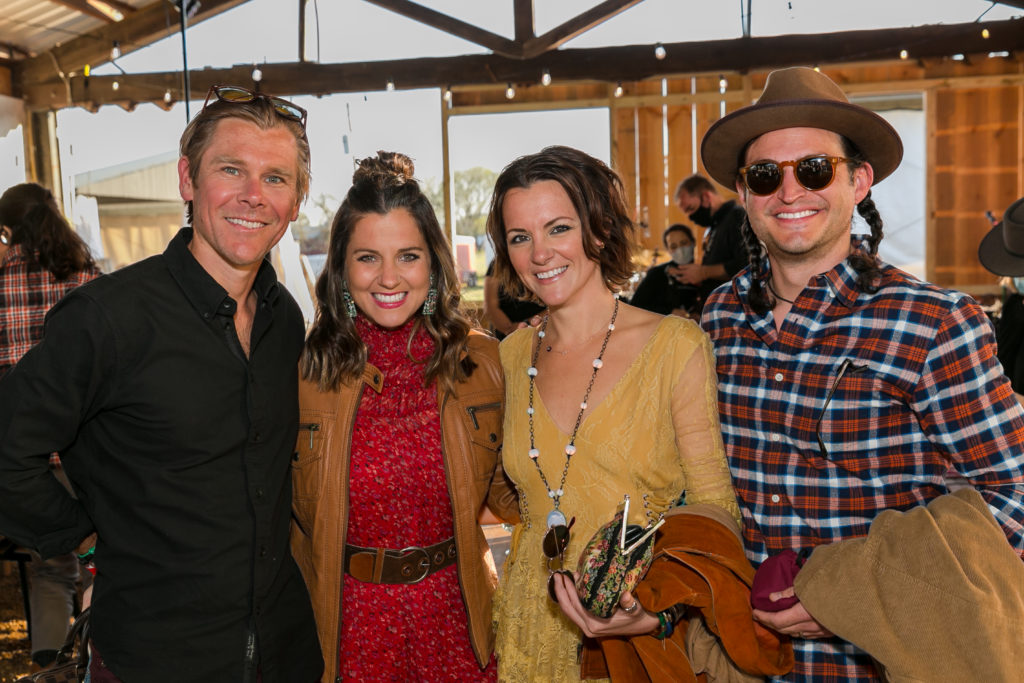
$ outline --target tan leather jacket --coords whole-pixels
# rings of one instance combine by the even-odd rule
[[[496,515],[511,522],[518,521],[518,509],[514,489],[508,484],[500,464],[504,395],[504,384],[496,340],[481,334],[470,334],[467,351],[477,367],[467,381],[459,384],[454,396],[439,389],[438,399],[446,476],[452,505],[457,553],[457,568],[474,653],[481,666],[486,666],[493,649],[494,637],[491,625],[491,600],[497,581],[489,548],[478,522],[478,514],[485,501]],[[323,682],[338,680],[338,669],[342,596],[343,552],[347,528],[350,443],[356,413],[363,391],[379,391],[385,381],[380,370],[368,364],[360,380],[333,392],[320,392],[314,383],[300,381],[300,425],[293,465],[293,518],[291,538],[292,552],[302,572],[312,598],[325,665]]]

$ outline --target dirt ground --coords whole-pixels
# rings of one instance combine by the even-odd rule
[[[22,598],[16,564],[4,562],[0,568],[0,683],[12,683],[29,672],[30,658],[30,644],[26,631]]]

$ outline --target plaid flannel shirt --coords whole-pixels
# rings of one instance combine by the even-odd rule
[[[21,244],[11,246],[0,268],[0,379],[4,376],[29,348],[42,339],[45,314],[69,291],[101,274],[95,267],[74,273],[65,281],[57,282],[50,272],[36,265],[30,267]]]
[[[968,296],[919,281],[891,266],[884,266],[878,292],[864,293],[856,287],[857,274],[846,260],[830,271],[812,278],[777,331],[772,313],[761,317],[748,307],[749,268],[715,292],[704,307],[703,324],[714,342],[719,380],[721,421],[728,458],[744,519],[744,539],[748,556],[755,565],[788,547],[795,550],[867,535],[872,520],[884,509],[907,510],[948,492],[951,482],[964,479],[981,492],[1015,550],[1024,554],[1024,415],[996,358],[993,327],[979,306]],[[849,681],[881,680],[866,653],[837,638],[795,641],[796,667],[784,680]]]

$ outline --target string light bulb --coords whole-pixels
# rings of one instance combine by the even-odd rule
[[[112,83],[112,88],[114,91],[118,91],[120,87],[119,81],[115,79]]]
[[[506,98],[510,100],[514,99],[516,93],[512,83],[508,83],[505,93]]]
[[[984,28],[981,33],[983,39],[989,39],[990,36],[990,32],[988,28]]]
[[[728,82],[724,75],[720,75],[719,83],[719,87],[720,93],[725,94],[728,84]]]
[[[446,87],[444,91],[443,96],[444,101],[450,104],[452,102],[453,96],[452,91],[450,87]]]
[[[619,98],[623,96],[624,90],[621,82],[618,82],[615,88],[614,93],[614,98]]]
[[[909,55],[908,51],[906,49],[902,49],[899,54],[900,60],[904,60],[908,59]]]
[[[386,91],[390,92],[395,90],[395,83],[393,79],[389,78],[386,82]]]
[[[542,73],[541,82],[544,87],[548,86],[552,83],[552,78],[549,70],[545,68]]]
[[[163,97],[163,101],[166,103],[170,103],[172,100],[172,96],[171,92],[168,88],[164,93]]]
[[[262,71],[258,66],[254,66],[253,71],[252,69],[251,77],[254,82],[259,83],[262,79],[263,75]]]
[[[665,47],[659,42],[656,46],[654,52],[656,59],[661,60],[665,59],[667,53]]]
[[[111,49],[110,56],[111,60],[115,60],[121,57],[121,53],[120,47],[119,45],[119,41],[114,41]]]

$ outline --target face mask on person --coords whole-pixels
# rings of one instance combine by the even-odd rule
[[[692,263],[693,259],[694,249],[694,245],[684,245],[672,250],[670,254],[673,262],[678,265],[683,265]]]
[[[701,205],[701,206],[689,215],[690,220],[697,225],[707,228],[711,226],[712,218],[712,213],[710,207]]]

